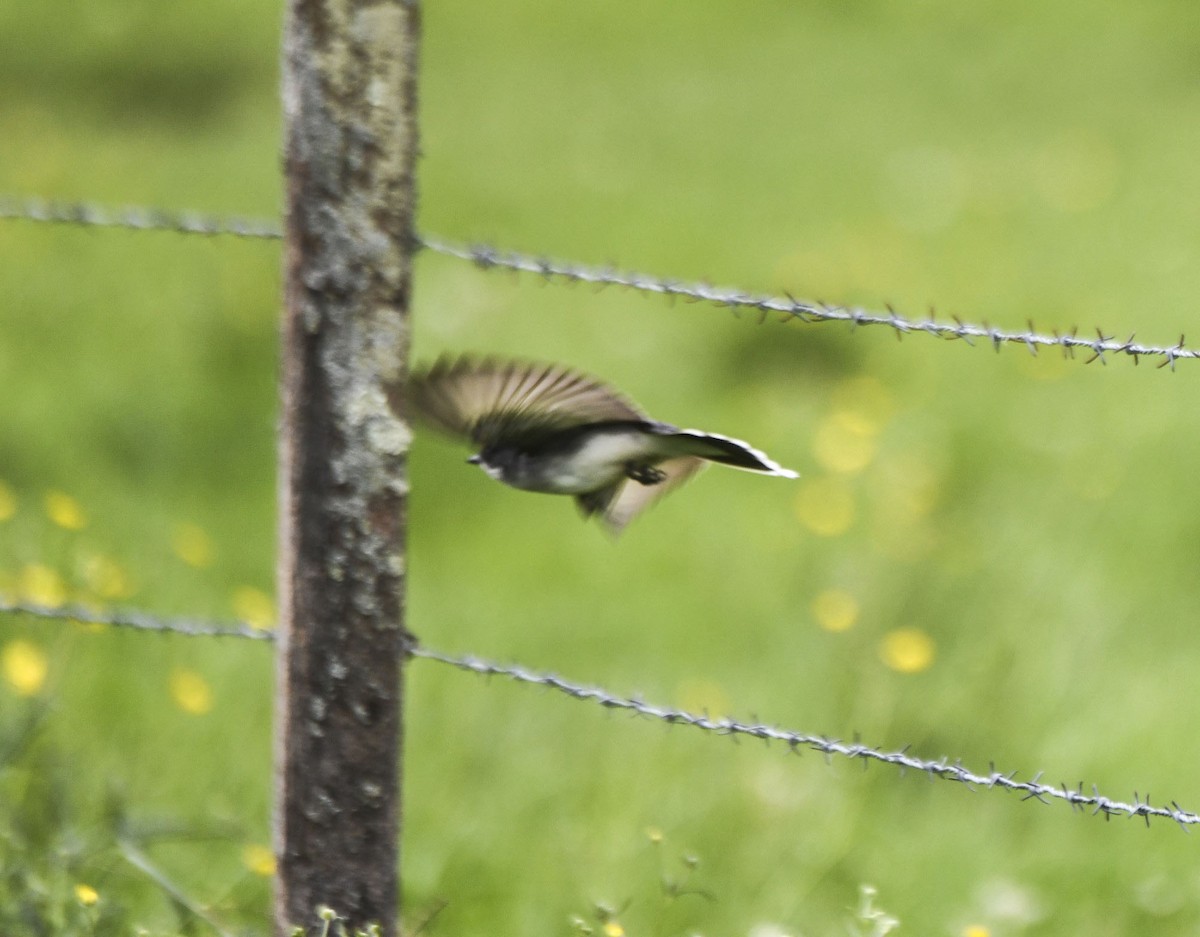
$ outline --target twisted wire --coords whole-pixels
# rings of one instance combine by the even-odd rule
[[[1109,355],[1132,358],[1136,365],[1143,356],[1160,360],[1158,366],[1174,370],[1178,361],[1200,358],[1200,349],[1187,347],[1184,336],[1174,346],[1139,343],[1132,332],[1124,341],[1098,328],[1093,338],[1074,329],[1068,332],[1038,333],[1031,322],[1026,330],[1007,330],[988,325],[936,318],[932,309],[926,318],[905,317],[888,306],[885,312],[799,299],[789,294],[777,296],[603,267],[495,248],[487,245],[469,245],[445,240],[433,234],[416,237],[417,247],[472,263],[483,270],[504,269],[536,275],[547,281],[621,287],[736,310],[750,310],[764,318],[772,314],[807,323],[842,322],[857,326],[880,326],[892,329],[899,338],[909,334],[923,334],[940,339],[989,344],[996,350],[1010,344],[1024,347],[1035,356],[1040,348],[1056,348],[1069,358],[1078,352],[1090,354],[1085,363],[1107,363]],[[114,209],[83,202],[69,203],[0,196],[0,218],[146,230],[167,230],[188,234],[276,239],[283,237],[280,224],[268,220],[134,207]]]
[[[1075,788],[1063,783],[1057,786],[1041,783],[1039,774],[1028,780],[1019,780],[1015,772],[1003,773],[991,766],[985,775],[969,770],[958,760],[920,758],[903,749],[888,751],[872,746],[726,717],[719,718],[649,703],[635,697],[626,697],[595,686],[577,683],[552,673],[534,671],[518,665],[501,664],[470,655],[456,656],[414,644],[408,647],[408,655],[486,677],[501,676],[519,683],[548,688],[574,699],[676,725],[683,725],[718,736],[747,737],[785,744],[791,751],[814,750],[830,758],[835,756],[890,765],[904,771],[920,771],[935,779],[961,783],[973,789],[1000,789],[1022,794],[1024,800],[1063,801],[1078,810],[1090,810],[1094,814],[1143,818],[1148,825],[1151,818],[1170,819],[1185,829],[1200,822],[1200,815],[1181,808],[1175,801],[1160,807],[1135,793],[1131,803],[1104,796],[1093,786],[1087,794],[1081,781]],[[32,603],[0,600],[0,614],[29,615],[43,620],[70,621],[133,629],[142,632],[171,633],[194,637],[230,637],[271,642],[275,632],[240,623],[216,623],[198,619],[161,617],[139,610],[101,611],[80,606],[51,607]]]

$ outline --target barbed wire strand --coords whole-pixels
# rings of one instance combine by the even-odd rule
[[[224,216],[187,211],[174,211],[151,207],[111,207],[85,202],[65,202],[0,195],[0,218],[86,226],[123,228],[143,231],[156,230],[211,236],[230,235],[248,238],[281,239],[282,225],[265,219]]]
[[[150,632],[172,633],[197,637],[231,637],[273,642],[273,632],[243,623],[222,624],[198,619],[160,617],[143,611],[126,609],[100,610],[78,605],[58,607],[0,599],[0,614],[26,615],[49,620],[71,621],[84,624],[115,627]]]
[[[884,313],[796,298],[791,295],[776,296],[673,279],[504,250],[485,245],[458,244],[433,235],[418,236],[417,245],[435,253],[468,261],[483,269],[502,269],[533,274],[550,281],[620,287],[739,310],[752,310],[764,318],[772,314],[808,323],[843,322],[856,326],[885,326],[894,330],[898,338],[914,333],[974,344],[977,339],[998,350],[1006,344],[1022,345],[1035,356],[1040,348],[1057,348],[1068,358],[1078,352],[1091,353],[1084,363],[1096,361],[1107,364],[1107,355],[1123,355],[1138,363],[1142,357],[1162,359],[1158,366],[1174,370],[1177,361],[1200,358],[1200,349],[1186,347],[1184,336],[1173,346],[1137,343],[1132,332],[1125,341],[1096,328],[1094,337],[1079,334],[1078,328],[1066,333],[1041,334],[1030,321],[1028,330],[1006,330],[983,324],[969,324],[955,316],[949,321],[937,318],[932,308],[925,319],[905,317],[890,307]],[[0,198],[0,218],[146,230],[171,230],[179,233],[277,239],[283,235],[279,224],[268,220],[132,207],[114,209],[88,203],[67,203],[9,196]]]
[[[1064,783],[1057,787],[1040,783],[1040,773],[1028,781],[1018,780],[1015,773],[1003,773],[990,766],[988,774],[979,774],[966,769],[960,761],[920,759],[906,750],[886,751],[856,742],[848,743],[836,739],[788,730],[761,723],[746,723],[727,717],[718,718],[650,704],[639,699],[618,696],[600,688],[572,683],[554,674],[533,672],[519,666],[498,664],[470,656],[457,657],[419,647],[413,650],[414,656],[436,661],[483,676],[503,676],[516,681],[550,688],[576,699],[593,702],[605,708],[630,712],[676,725],[685,725],[718,735],[741,736],[785,743],[790,750],[798,752],[803,748],[817,751],[829,758],[836,756],[885,763],[901,769],[926,773],[930,778],[962,783],[971,788],[1001,789],[1023,794],[1023,800],[1037,800],[1045,804],[1051,799],[1064,801],[1074,809],[1091,811],[1107,818],[1117,815],[1143,818],[1148,825],[1151,817],[1171,819],[1185,829],[1200,822],[1200,815],[1184,810],[1175,801],[1165,807],[1156,807],[1135,792],[1132,804],[1102,796],[1093,785],[1091,794],[1084,793],[1082,781],[1075,789]]]
[[[1073,357],[1076,351],[1092,352],[1086,363],[1098,360],[1105,365],[1109,354],[1131,356],[1136,364],[1143,356],[1162,358],[1160,366],[1174,369],[1177,360],[1200,358],[1200,350],[1186,347],[1184,335],[1175,346],[1152,346],[1135,342],[1133,333],[1123,342],[1097,328],[1095,339],[1079,335],[1077,328],[1068,333],[1038,334],[1032,326],[1026,331],[1008,331],[985,324],[976,326],[954,317],[952,322],[938,320],[932,310],[926,319],[905,318],[890,307],[885,313],[798,299],[790,295],[780,297],[621,271],[611,267],[600,268],[506,251],[483,245],[460,245],[423,235],[421,245],[435,252],[469,261],[484,269],[500,268],[535,274],[545,279],[605,286],[612,285],[734,309],[756,311],[764,318],[774,312],[806,323],[845,322],[855,326],[884,326],[894,329],[898,338],[914,332],[949,340],[961,340],[973,346],[975,338],[988,341],[998,352],[1004,344],[1024,345],[1035,357],[1040,347],[1058,347],[1066,357]]]
[[[987,774],[972,772],[959,761],[922,759],[905,750],[887,751],[868,745],[784,729],[767,724],[747,722],[650,704],[636,697],[623,697],[598,687],[574,683],[552,673],[538,672],[516,665],[504,665],[469,655],[456,656],[419,646],[411,646],[410,655],[485,677],[502,676],[517,682],[552,689],[577,700],[592,702],[608,710],[623,711],[675,725],[683,725],[721,736],[746,737],[785,744],[791,751],[814,750],[830,758],[836,756],[886,764],[904,771],[923,772],[933,779],[962,783],[971,789],[999,789],[1022,794],[1024,799],[1047,803],[1056,800],[1068,803],[1073,809],[1111,816],[1140,817],[1149,825],[1150,818],[1170,819],[1184,829],[1200,823],[1200,816],[1172,802],[1167,806],[1155,806],[1135,792],[1132,804],[1102,795],[1093,784],[1090,795],[1081,782],[1075,787],[1042,784],[1040,773],[1029,780],[1018,780],[1015,772],[1003,773],[990,766]],[[179,618],[160,618],[148,613],[130,610],[101,612],[76,606],[59,608],[0,600],[0,613],[31,615],[46,620],[73,621],[196,637],[234,637],[273,642],[273,632],[242,623],[224,624]]]

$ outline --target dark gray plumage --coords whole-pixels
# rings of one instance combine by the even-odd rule
[[[741,440],[653,421],[628,399],[596,379],[557,365],[468,357],[444,358],[412,375],[408,395],[416,416],[434,427],[477,444],[479,452],[468,460],[481,466],[490,477],[521,490],[572,495],[586,517],[597,513],[615,533],[661,496],[683,483],[708,461],[764,474],[790,478],[798,477]]]

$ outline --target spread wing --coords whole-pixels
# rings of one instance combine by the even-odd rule
[[[429,424],[452,435],[464,437],[484,447],[501,439],[507,442],[535,441],[553,432],[592,422],[612,420],[645,420],[645,415],[629,400],[596,379],[560,366],[519,361],[463,356],[458,358],[442,357],[429,368],[416,371],[409,381],[409,399],[416,415]]]

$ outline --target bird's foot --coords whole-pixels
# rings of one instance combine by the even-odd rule
[[[647,486],[661,483],[666,479],[667,473],[663,470],[648,464],[631,462],[626,465],[625,474],[631,479]]]

